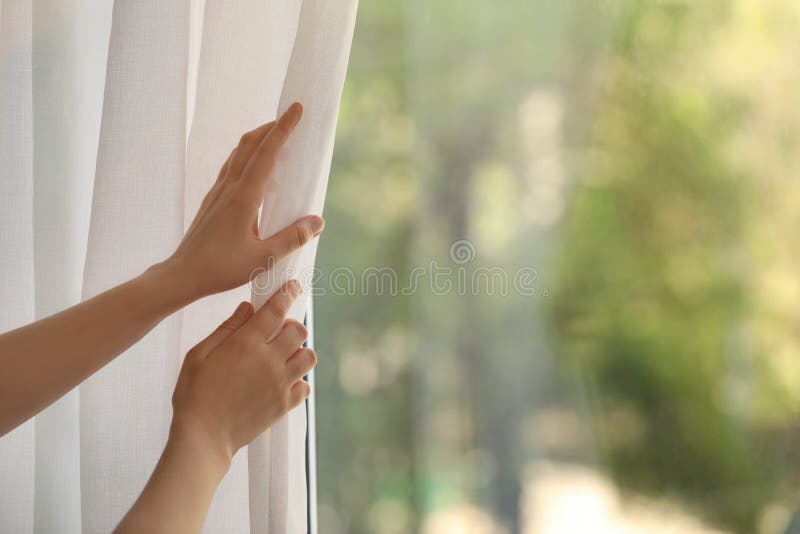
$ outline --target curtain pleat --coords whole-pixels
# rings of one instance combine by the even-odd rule
[[[189,225],[204,196],[215,180],[221,164],[236,145],[242,133],[275,118],[278,101],[296,30],[300,4],[300,0],[206,0],[192,123],[188,142],[187,157],[185,227]],[[245,532],[249,530],[247,453],[243,449],[236,456],[212,503],[206,523],[206,532]],[[249,299],[247,286],[233,291],[209,297],[184,310],[182,354],[204,337],[225,319],[240,301]]]
[[[33,206],[34,224],[34,267],[36,291],[35,310],[38,320],[80,302],[102,104],[111,11],[111,5],[97,0],[34,0],[33,7],[32,65],[34,174]],[[66,534],[81,532],[80,509],[80,444],[78,392],[76,388],[36,417],[34,532],[45,534],[56,532]]]
[[[4,332],[34,320],[33,223],[32,77],[31,54],[32,14],[30,3],[4,1],[0,6],[0,244],[3,252],[0,257],[0,327]],[[33,531],[34,488],[35,420],[30,420],[0,439],[0,531],[26,533]]]
[[[182,0],[141,0],[114,3],[84,284],[85,299],[143,272],[147,267],[168,257],[183,234],[183,196],[186,113],[186,85],[188,34],[188,4]],[[180,313],[163,321],[147,336],[80,386],[81,480],[82,531],[90,533],[110,532],[136,498],[146,482],[166,442],[171,415],[171,395],[179,367]]]
[[[336,123],[355,21],[358,0],[304,0],[279,105],[281,112],[297,100],[305,104],[304,116],[287,144],[267,186],[260,224],[262,235],[269,235],[308,213],[321,214],[330,169]],[[293,410],[249,446],[250,500],[252,533],[302,532],[306,529],[307,513],[305,463],[306,411],[302,404]],[[317,243],[316,239],[302,250],[276,266],[273,273],[265,282],[266,291],[254,291],[253,302],[257,307],[262,305],[279,283],[291,276],[299,279],[304,285],[304,298],[297,300],[288,315],[301,321],[308,307]]]
[[[331,160],[335,125],[355,18],[356,0],[142,0],[110,3],[97,0],[0,0],[0,302],[0,329],[8,330],[55,312],[131,278],[169,254],[177,244],[222,164],[243,132],[271,119],[295,100],[303,102],[306,113],[278,163],[262,215],[262,234],[268,235],[308,213],[321,213]],[[198,302],[164,321],[137,344],[39,416],[0,439],[0,532],[110,532],[145,485],[166,441],[171,415],[171,395],[183,354],[222,321],[238,301],[250,298],[259,307],[267,297],[242,288]],[[299,407],[237,456],[216,494],[206,522],[205,532],[306,533],[305,410]],[[316,248],[316,243],[278,266],[275,280],[296,276],[308,287]],[[298,302],[289,314],[302,321],[307,302]]]

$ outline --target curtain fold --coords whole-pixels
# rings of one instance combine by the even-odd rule
[[[275,118],[279,98],[297,27],[300,0],[207,0],[205,4],[197,71],[189,74],[196,79],[194,103],[187,152],[186,208],[184,226],[188,227],[205,194],[214,182],[221,164],[238,142],[241,134]],[[243,449],[236,456],[212,503],[206,525],[206,532],[243,532],[250,528],[247,453]],[[244,287],[227,293],[212,296],[184,310],[181,354],[183,354],[224,320],[238,302],[249,299],[249,289]]]
[[[307,213],[321,214],[331,162],[335,128],[355,21],[357,0],[303,0],[297,33],[279,104],[281,112],[295,101],[306,103],[304,117],[288,142],[267,186],[260,225],[262,235],[269,235]],[[305,529],[307,514],[305,475],[305,439],[307,427],[305,407],[301,405],[294,409],[248,447],[251,517],[254,532],[300,532]],[[302,250],[275,267],[263,284],[264,291],[253,292],[253,304],[260,307],[283,281],[291,277],[299,278],[304,287],[304,296],[296,301],[289,313],[290,317],[302,320],[308,307],[317,243],[316,239]]]
[[[34,320],[33,219],[32,75],[31,57],[32,29],[32,12],[30,3],[10,2],[4,0],[0,6],[0,245],[3,252],[0,257],[0,327],[4,332]],[[34,490],[35,420],[30,420],[0,439],[0,531],[17,532],[32,532],[33,526]]]
[[[334,132],[356,12],[356,0],[147,0],[109,3],[96,0],[0,0],[0,301],[0,330],[11,329],[90,297],[139,273],[174,250],[220,166],[243,132],[271,119],[296,99],[304,103],[305,114],[276,169],[262,215],[262,234],[269,234],[307,213],[321,213],[331,160]],[[109,532],[142,490],[165,443],[171,416],[171,395],[183,354],[223,320],[237,302],[250,296],[247,287],[202,300],[169,318],[129,350],[39,416],[0,439],[0,532]],[[237,456],[215,496],[205,527],[205,532],[306,533],[305,412],[301,406]],[[316,243],[279,266],[279,275],[299,275],[313,266]],[[290,315],[302,320],[306,302],[294,306]],[[266,295],[250,295],[256,305],[262,304]]]
[[[188,49],[188,6],[184,0],[140,0],[136,2],[114,2],[102,116],[83,291],[86,299],[144,271],[147,267],[168,257],[183,234],[183,202],[186,113],[186,81]],[[110,532],[144,486],[166,442],[171,416],[171,394],[179,369],[180,313],[164,320],[147,336],[80,386],[81,480],[81,513],[84,532]]]
[[[91,201],[105,79],[105,68],[110,27],[111,5],[97,0],[33,0],[32,80],[33,106],[33,218],[34,269],[36,290],[35,308],[36,320],[78,303],[81,297]],[[80,533],[80,438],[78,389],[66,395],[36,417],[34,531],[38,533]]]

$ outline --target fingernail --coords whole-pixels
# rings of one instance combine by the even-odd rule
[[[249,303],[245,302],[241,302],[237,307],[234,313],[234,316],[237,317],[243,316],[248,313]]]
[[[314,236],[319,235],[322,231],[324,227],[324,221],[322,217],[316,216],[311,216],[309,219],[309,224],[312,232]]]
[[[300,103],[296,103],[294,113],[295,113],[294,124],[295,125],[299,122],[303,114],[304,109],[302,105]]]
[[[303,106],[299,102],[295,102],[288,108],[286,113],[291,116],[291,124],[293,128],[299,121],[302,116]]]
[[[288,282],[288,288],[292,296],[296,297],[302,292],[302,288],[298,280],[293,279]]]

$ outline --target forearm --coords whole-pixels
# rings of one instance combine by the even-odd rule
[[[165,262],[149,269],[141,275],[125,283],[64,311],[13,331],[0,335],[0,383],[0,436],[49,405],[140,339],[163,319],[194,299],[193,288],[187,286],[178,266]]]
[[[177,426],[173,423],[166,447],[151,477],[139,498],[117,527],[116,532],[122,534],[144,533],[153,534],[187,534],[200,532],[216,489],[230,465],[231,458],[227,452],[216,448],[208,436],[187,427]]]
[[[315,366],[316,356],[311,349],[301,348],[309,333],[298,321],[285,321],[285,315],[301,292],[301,285],[295,280],[283,285],[258,312],[244,303],[221,325],[186,355],[173,396],[173,420],[167,445],[152,475],[140,497],[117,528],[120,533],[188,534],[200,532],[216,488],[227,471],[235,452],[249,443],[288,411],[305,400],[310,392],[310,386],[301,379]],[[280,332],[267,343],[266,338],[278,330],[281,324]]]

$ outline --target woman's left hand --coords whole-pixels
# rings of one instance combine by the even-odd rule
[[[198,298],[244,285],[257,269],[268,269],[321,233],[324,223],[321,217],[314,215],[304,217],[263,241],[258,234],[258,210],[263,198],[265,187],[274,167],[277,155],[299,121],[302,114],[302,106],[296,102],[276,121],[264,125],[243,135],[239,143],[221,169],[217,180],[206,196],[192,224],[174,254],[164,263],[178,271],[192,294],[190,298]]]

